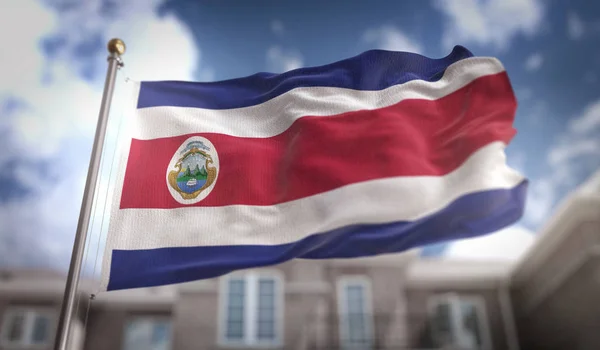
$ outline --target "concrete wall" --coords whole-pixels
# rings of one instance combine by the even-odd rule
[[[154,304],[143,303],[139,304],[126,304],[108,305],[104,303],[92,303],[92,307],[88,316],[87,327],[84,350],[123,349],[126,324],[129,320],[138,317],[158,317],[172,319],[171,306],[158,303]]]
[[[219,278],[191,285],[181,291],[173,308],[173,323],[174,327],[173,350],[228,349],[229,347],[219,343],[219,322],[221,322],[221,302],[219,293],[221,285]],[[309,262],[289,262],[275,267],[271,267],[261,270],[278,271],[283,276],[284,290],[284,297],[282,348],[288,349],[302,342],[313,343],[315,338],[307,339],[306,335],[311,331],[305,327],[315,320],[318,311],[324,297],[328,292],[328,287],[323,279],[322,270],[319,263]]]
[[[285,279],[283,339],[281,349],[318,348],[335,348],[339,346],[339,337],[337,281],[344,276],[362,276],[367,278],[371,284],[376,342],[376,346],[402,346],[406,336],[404,317],[406,308],[402,268],[379,266],[348,266],[339,263],[333,264],[321,261],[294,261],[266,269],[270,270],[277,269]],[[173,310],[174,333],[173,350],[210,349],[228,349],[219,344],[218,324],[219,320],[219,281],[213,279],[197,289],[191,287],[180,293]]]
[[[524,260],[518,265],[512,276],[512,296],[515,320],[519,335],[521,349],[600,349],[600,307],[598,307],[598,295],[600,295],[600,186],[600,171],[589,183],[569,196],[560,206],[550,221],[543,229],[538,240]]]
[[[283,341],[280,349],[339,349],[339,305],[337,285],[341,277],[356,276],[366,278],[370,283],[375,341],[375,347],[393,349],[404,348],[409,345],[415,347],[421,344],[418,339],[427,323],[426,316],[427,298],[437,292],[451,291],[446,280],[443,287],[432,285],[409,288],[406,279],[406,265],[402,263],[380,264],[353,259],[344,261],[293,261],[266,269],[279,271],[284,280]],[[129,318],[142,315],[169,317],[172,322],[172,350],[228,349],[219,343],[220,301],[220,279],[214,279],[167,287],[106,293],[100,294],[92,304],[88,319],[85,343],[85,350],[122,349],[126,323]],[[506,349],[501,328],[501,317],[494,287],[486,280],[485,287],[479,290],[462,288],[463,293],[484,295],[495,349]],[[23,301],[27,305],[51,302],[37,296]],[[0,314],[6,304],[14,303],[18,300],[0,296]],[[50,300],[58,312],[59,298],[55,298]],[[471,283],[477,286],[477,280]],[[82,311],[87,305],[86,299]]]
[[[53,349],[54,343],[54,336],[60,311],[61,300],[60,296],[53,293],[44,295],[30,290],[29,292],[0,294],[0,330],[4,330],[5,313],[12,308],[19,308],[38,309],[48,311],[53,314],[53,318],[50,331],[51,335],[46,346],[36,346],[35,350],[49,350]],[[87,304],[87,300],[81,300],[79,310],[79,316],[74,316],[71,331],[73,335],[71,343],[69,345],[69,350],[78,350],[82,349],[83,341],[85,334],[82,326],[83,318]],[[0,350],[27,349],[27,348],[12,346],[3,346],[0,341]],[[86,299],[82,296],[81,299]]]
[[[122,349],[125,322],[128,315],[125,310],[107,309],[97,309],[91,311],[88,318],[87,333],[85,344],[85,350],[118,349]]]
[[[588,260],[573,274],[550,296],[546,299],[534,310],[526,315],[518,315],[516,320],[520,333],[521,349],[536,349],[559,350],[566,349],[589,350],[596,350],[600,348],[600,307],[598,307],[598,297],[600,293],[600,278],[599,274],[600,260],[600,255]]]
[[[571,225],[566,227],[567,233],[561,232],[555,233],[565,237],[555,247],[544,256],[536,266],[535,270],[528,274],[522,276],[518,275],[519,279],[513,284],[513,298],[515,303],[515,307],[519,309],[519,314],[527,313],[538,307],[541,299],[558,284],[565,283],[560,279],[571,273],[576,266],[580,264],[585,252],[592,247],[600,245],[600,220],[594,220],[586,218]],[[600,216],[600,207],[598,213]]]
[[[404,289],[404,274],[403,265],[397,268],[384,266],[360,266],[349,264],[348,266],[333,264],[325,267],[327,281],[333,290],[327,298],[329,310],[327,323],[331,326],[328,343],[332,347],[340,347],[339,302],[337,290],[337,284],[340,279],[346,277],[355,277],[364,278],[369,281],[371,292],[371,300],[367,301],[371,303],[375,348],[387,347],[403,347],[405,342],[405,335],[404,322],[393,322],[404,318],[404,311],[406,307]]]
[[[600,295],[600,220],[583,222],[575,226],[571,236],[553,252],[532,278],[513,287],[514,314],[522,349],[535,348],[552,349],[600,349],[600,307],[598,307],[598,295]]]
[[[503,314],[497,289],[476,289],[452,288],[444,287],[442,288],[430,288],[426,289],[418,288],[410,288],[406,290],[408,309],[407,321],[409,346],[415,348],[426,348],[431,346],[430,339],[430,331],[428,319],[428,302],[431,297],[442,294],[453,293],[459,296],[475,297],[481,297],[484,301],[490,340],[491,340],[492,349],[499,350],[509,349],[504,324]]]
[[[173,318],[173,350],[198,349],[198,350],[218,348],[217,327],[218,321],[219,301],[216,290],[208,292],[187,292],[181,294],[174,307]]]

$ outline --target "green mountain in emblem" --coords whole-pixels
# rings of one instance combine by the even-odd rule
[[[196,165],[196,167],[192,170],[191,171],[189,167],[182,171],[177,178],[177,182],[181,182],[185,181],[186,182],[191,179],[202,180],[206,180],[207,178],[207,172],[204,166],[200,169],[198,165]]]

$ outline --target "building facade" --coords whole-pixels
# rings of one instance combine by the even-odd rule
[[[564,201],[527,254],[518,263],[466,261],[421,258],[417,251],[371,258],[344,260],[297,260],[266,268],[240,271],[220,278],[176,285],[103,293],[90,300],[96,284],[89,281],[82,282],[80,298],[72,326],[71,349],[178,350],[261,348],[280,349],[467,349],[512,350],[539,349],[600,350],[600,308],[597,303],[600,289],[600,173]],[[64,286],[64,276],[46,271],[5,270],[0,273],[0,349],[51,349]]]
[[[511,275],[511,290],[516,326],[523,349],[600,349],[600,307],[598,303],[600,292],[600,172],[598,172],[565,200],[542,230],[534,245],[516,267]]]

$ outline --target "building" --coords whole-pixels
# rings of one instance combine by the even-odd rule
[[[542,230],[538,238],[528,253],[515,268],[511,275],[511,291],[516,324],[522,349],[600,349],[600,307],[597,306],[600,293],[600,171],[599,171],[565,200]]]
[[[527,254],[517,264],[420,258],[417,251],[366,259],[316,261],[298,260],[267,268],[237,272],[221,278],[176,285],[99,294],[92,302],[88,298],[95,285],[87,280],[81,286],[81,298],[73,325],[71,349],[166,350],[256,348],[292,349],[455,349],[520,350],[539,349],[600,350],[600,308],[597,304],[600,287],[600,172],[564,201]],[[45,271],[5,270],[0,275],[0,349],[50,349],[64,286],[63,276]]]

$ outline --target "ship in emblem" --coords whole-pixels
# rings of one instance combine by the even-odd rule
[[[182,144],[174,155],[170,163],[167,173],[167,181],[170,192],[177,201],[183,204],[193,204],[205,198],[214,186],[218,173],[218,157],[213,145],[206,139],[202,137],[196,136],[187,140]]]

